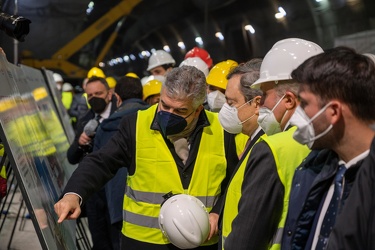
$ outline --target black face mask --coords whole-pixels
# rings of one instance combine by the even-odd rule
[[[185,118],[166,111],[159,111],[157,114],[156,118],[162,132],[164,136],[167,136],[177,134],[181,132],[186,128],[187,124],[186,118],[188,118],[193,112],[186,117]]]
[[[92,98],[88,100],[89,105],[90,103],[91,108],[94,112],[99,114],[103,112],[105,109],[107,105],[106,100],[104,98],[96,97],[92,97]]]

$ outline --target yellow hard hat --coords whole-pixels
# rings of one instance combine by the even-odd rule
[[[154,79],[149,81],[143,86],[143,100],[145,100],[149,97],[156,94],[160,94],[161,89],[162,85],[162,82],[158,80]]]
[[[226,89],[227,83],[228,82],[227,78],[226,78],[228,74],[234,67],[238,66],[238,62],[231,60],[227,60],[219,63],[214,66],[210,71],[206,79],[207,83],[207,84],[218,87],[222,89]]]
[[[96,77],[100,77],[104,78],[106,77],[103,71],[102,69],[101,71],[101,69],[97,67],[94,67],[90,69],[87,75],[87,78],[90,78],[96,76]]]
[[[106,80],[110,89],[116,88],[115,87],[117,83],[118,82],[114,79],[116,78],[111,77],[107,77]]]
[[[128,77],[130,77],[134,78],[139,79],[139,76],[136,74],[132,72],[127,73],[125,76]]]
[[[45,88],[44,87],[40,87],[35,89],[32,91],[32,94],[35,100],[38,101],[48,96],[48,94]]]

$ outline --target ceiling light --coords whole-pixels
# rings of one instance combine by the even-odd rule
[[[136,57],[132,54],[130,54],[129,56],[131,60],[134,60],[132,61],[136,60]]]
[[[184,42],[180,41],[182,42],[178,42],[178,47],[179,45],[180,49],[185,50],[186,47],[185,46]]]
[[[224,39],[224,37],[222,33],[220,32],[216,32],[215,35],[220,41],[223,41]]]
[[[252,25],[247,25],[243,28],[248,31],[252,34],[256,33],[255,32],[255,30]]]
[[[285,11],[282,7],[279,7],[278,10],[279,12],[275,14],[275,18],[278,19],[280,19],[286,16],[286,12]]]
[[[88,5],[88,6],[86,10],[86,14],[89,15],[92,11],[94,7],[94,3],[92,0]]]
[[[111,59],[111,61],[113,65],[117,65],[118,63],[119,62],[115,59]]]
[[[130,59],[128,55],[125,55],[123,58],[125,62],[129,62]]]
[[[283,16],[286,16],[286,14],[285,10],[281,7],[278,8],[278,9],[281,14],[283,14]]]
[[[150,52],[146,50],[145,50],[141,52],[144,57],[149,57],[150,56]]]
[[[99,62],[99,67],[103,68],[104,66],[105,68],[105,63],[103,62]]]
[[[195,40],[195,42],[201,46],[203,45],[203,41],[201,37],[196,37]]]
[[[168,45],[164,45],[163,48],[165,51],[169,53],[170,51],[170,47]]]

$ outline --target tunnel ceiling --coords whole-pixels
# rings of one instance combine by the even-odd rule
[[[120,25],[119,19],[76,52],[69,60],[83,68],[88,69],[94,66],[95,60],[116,28],[118,26],[118,33],[103,60],[105,70],[113,75],[122,75],[130,71],[144,75],[149,53],[154,49],[163,49],[166,44],[178,64],[182,61],[185,53],[194,46],[202,47],[209,51],[215,63],[231,58],[239,62],[255,57],[262,57],[277,40],[288,37],[298,37],[311,40],[326,48],[332,47],[336,37],[373,29],[375,25],[375,0],[278,0],[231,0],[227,1],[217,0],[143,0],[133,8],[130,14],[125,16]],[[110,10],[120,4],[120,0],[93,0],[94,7],[87,16],[89,0],[18,0],[18,5],[16,9],[13,1],[1,1],[2,11],[11,14],[17,13],[31,20],[30,31],[25,42],[19,44],[19,57],[29,57],[37,59],[47,59]],[[4,32],[0,32],[0,44],[8,51],[13,51],[14,43]],[[285,11],[285,16],[280,19],[275,18],[275,14]],[[243,28],[250,24],[255,34]],[[135,56],[135,60],[124,61],[131,55]],[[8,53],[10,60],[13,55]]]

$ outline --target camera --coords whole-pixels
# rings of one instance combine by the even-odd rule
[[[29,32],[29,25],[31,22],[30,20],[25,18],[21,16],[13,15],[9,15],[5,13],[1,12],[0,13],[0,30],[1,30],[5,31],[7,35],[21,42],[23,42],[26,36]]]

